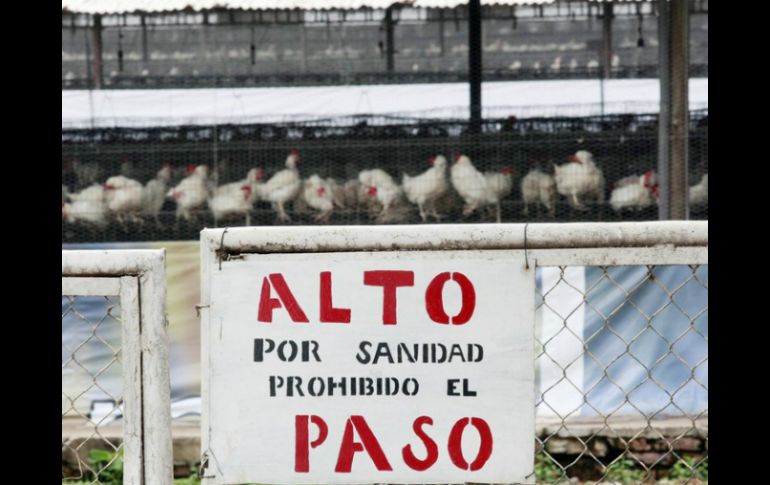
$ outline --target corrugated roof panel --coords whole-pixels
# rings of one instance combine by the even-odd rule
[[[354,10],[365,8],[384,9],[396,2],[392,0],[62,0],[62,10],[73,13],[94,14],[113,14],[139,12],[157,13],[162,12],[189,11],[200,11],[216,9],[261,10],[292,9],[315,10]],[[411,3],[414,7],[435,8],[451,8],[461,5],[467,4],[467,0],[402,0],[402,3]],[[482,0],[482,4],[489,5],[505,5],[553,3],[555,0]]]

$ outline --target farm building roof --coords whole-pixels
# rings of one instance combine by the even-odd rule
[[[407,0],[399,2],[392,0],[62,0],[62,11],[70,13],[93,14],[119,14],[140,12],[149,13],[196,11],[221,10],[337,10],[384,9],[396,3],[425,8],[450,8],[466,4],[468,0]],[[483,5],[527,5],[551,3],[555,0],[481,0]]]

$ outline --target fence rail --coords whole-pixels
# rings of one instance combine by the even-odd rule
[[[207,229],[201,233],[202,275],[228,259],[236,262],[252,254],[331,253],[368,251],[525,250],[527,264],[536,268],[535,364],[536,368],[536,458],[532,480],[540,484],[577,483],[620,483],[699,484],[708,482],[708,222],[669,221],[645,223],[595,223],[347,227],[290,227]],[[206,395],[207,377],[204,371],[202,392]],[[202,302],[209,298],[205,284]],[[218,462],[226,463],[226,457],[218,456]]]
[[[170,484],[172,477],[170,414],[170,390],[165,311],[165,257],[163,251],[148,250],[104,251],[64,251],[62,258],[62,483],[85,480],[89,483],[106,483],[122,477],[123,483],[133,485],[145,483]],[[122,425],[121,439],[115,439],[115,424]],[[107,360],[107,365],[93,364]],[[123,378],[113,379],[117,372]]]

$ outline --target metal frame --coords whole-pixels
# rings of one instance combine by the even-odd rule
[[[173,469],[170,406],[170,392],[167,323],[165,309],[166,292],[165,277],[165,250],[114,250],[100,251],[62,250],[62,295],[120,296],[122,312],[122,351],[124,390],[124,483],[134,485],[148,484],[171,485],[173,481]]]
[[[225,259],[243,253],[305,253],[371,251],[504,250],[526,250],[530,258],[542,265],[553,265],[563,254],[568,264],[605,264],[610,265],[643,264],[651,258],[658,264],[678,264],[682,261],[694,258],[690,263],[707,264],[708,221],[656,221],[649,222],[594,223],[470,224],[367,226],[271,227],[245,227],[221,229],[205,229],[201,232],[202,252],[201,270],[205,272],[211,257]],[[578,257],[579,261],[568,257]]]
[[[596,223],[497,224],[373,226],[251,227],[216,229],[204,229],[201,233],[201,303],[199,307],[201,320],[202,370],[201,382],[202,402],[201,438],[202,464],[208,460],[219,461],[216,456],[209,456],[209,363],[207,359],[209,348],[210,315],[208,311],[211,273],[224,262],[238,259],[245,254],[277,254],[382,251],[439,251],[444,250],[491,251],[525,250],[527,264],[538,266],[582,265],[586,266],[649,265],[708,265],[708,221],[656,221],[652,222]]]

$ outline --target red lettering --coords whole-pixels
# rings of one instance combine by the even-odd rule
[[[457,421],[451,430],[448,441],[448,450],[450,458],[454,465],[463,470],[468,470],[475,471],[482,468],[491,455],[493,447],[493,440],[491,431],[489,426],[483,419],[474,417],[470,419],[466,417]],[[462,434],[469,422],[478,430],[480,437],[480,445],[478,453],[473,462],[469,465],[463,456],[462,447]]]
[[[317,447],[324,442],[328,434],[328,427],[324,420],[318,416],[314,415],[299,415],[295,417],[295,471],[299,473],[305,473],[309,472],[309,449]],[[309,421],[316,425],[319,431],[318,438],[311,443],[309,440]]]
[[[272,316],[273,310],[282,306],[284,307],[293,321],[301,323],[309,323],[309,320],[294,297],[281,273],[271,274],[263,279],[258,312],[258,321],[263,322],[272,322]],[[271,284],[277,293],[278,299],[271,297]]]
[[[416,458],[412,451],[411,445],[405,446],[402,450],[402,456],[405,464],[415,471],[424,471],[432,466],[438,460],[438,448],[436,444],[422,429],[423,425],[433,425],[432,419],[427,416],[420,416],[413,422],[413,429],[415,433],[420,439],[425,447],[427,452],[426,458],[422,460]]]
[[[329,323],[350,323],[351,319],[351,310],[342,308],[334,308],[332,300],[332,283],[331,272],[320,272],[320,322]]]
[[[461,325],[467,323],[470,319],[475,309],[476,299],[475,289],[470,281],[464,274],[457,272],[452,273],[444,272],[438,275],[431,281],[426,290],[425,299],[426,309],[429,316],[435,323],[444,324],[450,323],[454,325]],[[458,314],[450,318],[445,312],[443,300],[443,287],[450,278],[460,286],[462,297],[462,305]]]
[[[392,471],[392,468],[387,459],[375,436],[362,416],[354,415],[348,419],[346,424],[335,470],[335,472],[342,473],[349,473],[351,470],[354,453],[366,450],[378,471]],[[353,433],[353,427],[361,438],[361,443],[355,441]]]
[[[405,287],[414,286],[414,271],[403,271],[384,270],[380,271],[364,271],[364,284],[370,286],[383,286],[383,324],[388,325],[393,325],[397,324],[397,310],[396,289],[399,287]]]

